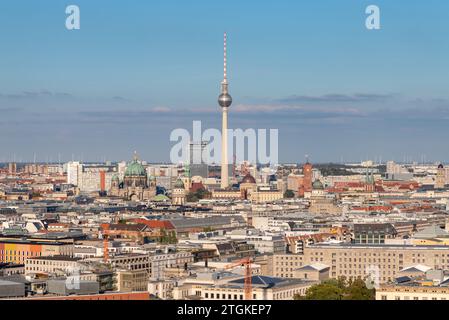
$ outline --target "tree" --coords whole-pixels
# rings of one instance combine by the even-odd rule
[[[213,231],[213,228],[211,226],[207,226],[203,228],[203,232],[209,232]]]
[[[331,279],[312,286],[306,291],[306,295],[304,296],[295,295],[294,299],[297,300],[375,300],[375,289],[367,289],[365,282],[361,279],[351,280],[347,281],[344,277],[337,279]]]
[[[202,199],[206,198],[210,198],[211,195],[212,194],[203,188],[201,188],[194,192],[189,192],[186,196],[187,203],[188,202],[197,202]]]
[[[374,300],[375,298],[375,290],[373,289],[369,289],[367,288],[365,282],[361,279],[359,278],[355,280],[351,282],[351,283],[348,287],[345,295],[344,300]]]
[[[293,191],[289,189],[285,191],[284,194],[284,198],[294,198],[295,195]]]
[[[186,196],[186,201],[189,202],[198,202],[199,200],[197,196],[196,197],[195,193],[189,192]]]
[[[295,297],[295,299],[314,300],[342,300],[344,292],[344,290],[337,285],[336,281],[328,281],[321,284],[311,286],[306,292],[305,297]]]

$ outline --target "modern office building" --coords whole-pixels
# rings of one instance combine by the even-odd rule
[[[11,262],[20,264],[24,264],[27,259],[32,257],[53,256],[57,255],[72,256],[74,247],[73,243],[49,240],[40,240],[30,239],[24,240],[17,238],[0,238],[0,262]]]

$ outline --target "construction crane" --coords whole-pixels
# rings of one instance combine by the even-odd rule
[[[103,241],[103,260],[106,264],[108,262],[109,258],[108,242],[109,240],[109,224],[101,224],[102,233]]]
[[[245,267],[244,288],[244,294],[245,300],[252,300],[252,272],[251,267],[252,261],[250,257],[249,257],[236,261],[231,264],[225,266],[224,269],[230,269],[234,268],[238,266],[243,266]]]

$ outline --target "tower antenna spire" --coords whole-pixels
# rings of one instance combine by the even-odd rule
[[[226,83],[227,83],[227,34],[225,31],[224,36],[224,77],[223,82]]]

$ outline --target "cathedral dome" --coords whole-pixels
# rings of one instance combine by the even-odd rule
[[[445,168],[444,167],[443,164],[439,164],[438,168],[441,169]]]
[[[255,178],[248,173],[243,179],[241,182],[243,185],[243,183],[256,184]]]
[[[312,185],[312,188],[316,190],[323,190],[324,188],[324,187],[321,181],[319,180],[315,180]]]
[[[142,164],[141,164],[136,160],[134,160],[134,161],[130,163],[126,169],[125,174],[125,176],[134,176],[132,177],[139,176],[146,176],[146,172],[145,169]]]
[[[182,180],[178,178],[174,186],[174,188],[180,189],[184,189],[185,188],[184,184]]]

